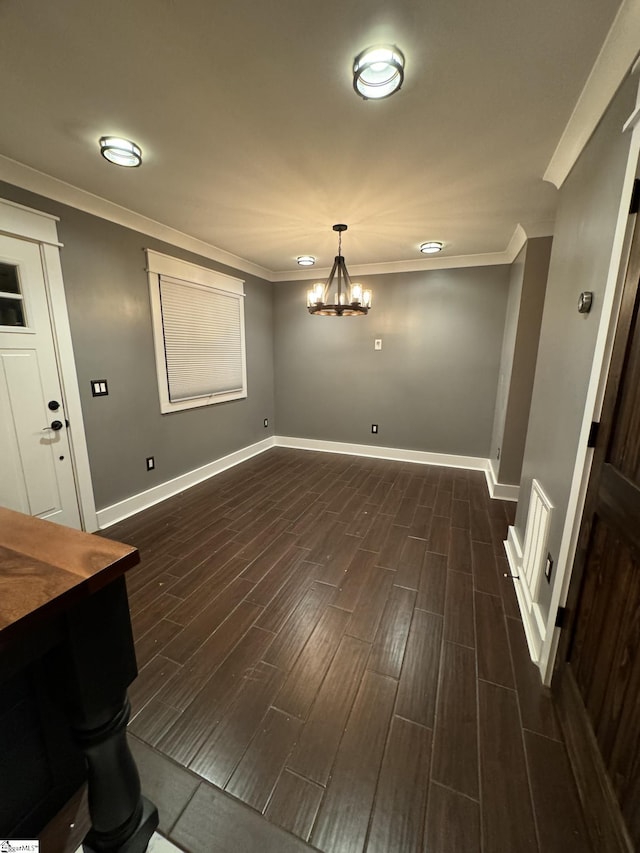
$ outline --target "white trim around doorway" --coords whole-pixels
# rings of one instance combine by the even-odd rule
[[[629,250],[630,221],[629,208],[634,182],[640,170],[640,122],[624,126],[632,135],[606,284],[604,290],[601,320],[597,338],[574,469],[557,564],[558,575],[553,588],[544,637],[540,650],[538,664],[544,684],[549,685],[553,675],[560,631],[555,624],[558,607],[566,604],[582,519],[593,454],[593,450],[588,448],[588,438],[592,421],[599,421],[617,322],[622,285],[624,281]],[[640,86],[636,106],[640,103]]]
[[[54,344],[57,354],[66,415],[70,423],[68,435],[73,463],[80,515],[83,529],[92,533],[98,528],[97,519],[80,397],[61,267],[56,217],[0,198],[0,232],[39,244],[51,319]]]

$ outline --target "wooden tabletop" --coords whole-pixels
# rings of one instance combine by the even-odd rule
[[[0,507],[0,648],[13,641],[23,632],[64,611],[84,598],[96,592],[139,562],[139,552],[133,547],[6,509]]]

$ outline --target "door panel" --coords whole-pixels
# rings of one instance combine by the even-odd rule
[[[39,245],[20,239],[0,235],[0,437],[0,500],[4,506],[76,528],[81,526],[62,395]],[[53,411],[47,406],[50,401],[56,401],[60,407]],[[61,424],[59,431],[49,427],[54,420]]]
[[[637,805],[640,801],[640,727],[638,723],[639,707],[632,708],[629,703],[627,716],[621,720],[620,729],[620,751],[614,751],[616,775],[614,777],[614,785],[621,804],[625,821],[632,838],[637,839],[640,835],[640,809]],[[640,664],[637,660],[633,681],[633,691],[636,695],[640,688]],[[626,744],[633,743],[632,749],[626,750]],[[622,785],[618,784],[619,779],[624,783],[624,790]]]
[[[571,622],[561,645],[554,682],[563,716],[573,728],[590,731],[581,748],[594,750],[595,759],[590,766],[602,768],[604,794],[602,804],[584,803],[595,815],[593,823],[602,834],[594,839],[596,848],[616,851],[640,849],[640,826],[637,795],[640,790],[640,324],[640,229],[636,221],[598,437],[568,601]],[[578,779],[583,760],[578,749],[572,757]],[[580,700],[569,705],[566,698],[577,693]],[[564,690],[562,679],[569,679],[569,690]]]
[[[3,366],[0,370],[0,451],[0,505],[23,512],[28,514],[28,499],[22,469],[17,438],[11,408],[7,384]]]
[[[5,391],[3,395],[12,414],[14,441],[10,452],[14,460],[6,459],[6,451],[1,451],[8,465],[13,461],[17,474],[22,476],[25,488],[20,491],[26,496],[27,506],[10,506],[31,515],[46,517],[62,506],[58,485],[54,457],[62,443],[59,432],[47,428],[45,411],[53,421],[53,413],[49,413],[43,392],[37,352],[25,349],[18,351],[0,351]]]
[[[579,642],[571,658],[579,688],[584,700],[605,765],[609,766],[618,726],[628,699],[633,702],[629,689],[629,675],[639,657],[633,644],[637,631],[638,599],[640,574],[636,560],[624,541],[599,521],[597,534],[603,538],[603,557],[596,567],[591,562],[587,565],[586,578],[597,575],[597,582],[586,589],[576,629]],[[590,618],[584,619],[583,606],[590,610]],[[590,595],[594,601],[587,601]]]
[[[621,382],[615,415],[615,428],[613,432],[608,460],[621,474],[637,485],[640,483],[640,407],[638,403],[638,389],[640,389],[640,349],[634,341],[637,334],[637,306],[631,331],[631,345],[627,354],[627,359]]]

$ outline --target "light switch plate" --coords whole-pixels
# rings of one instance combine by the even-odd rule
[[[103,379],[101,380],[91,380],[92,396],[96,397],[99,396],[107,396],[109,392],[108,391],[107,381]]]
[[[382,350],[382,339],[375,339],[374,342],[374,350],[378,351]]]

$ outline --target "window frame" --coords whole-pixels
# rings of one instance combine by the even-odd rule
[[[247,398],[246,348],[244,309],[244,280],[240,279],[146,248],[148,282],[150,298],[156,369],[161,414],[163,414]],[[242,365],[242,388],[236,391],[208,394],[195,398],[174,401],[170,400],[160,289],[161,276],[177,280],[198,289],[216,291],[225,295],[237,298],[239,306],[239,328]]]

